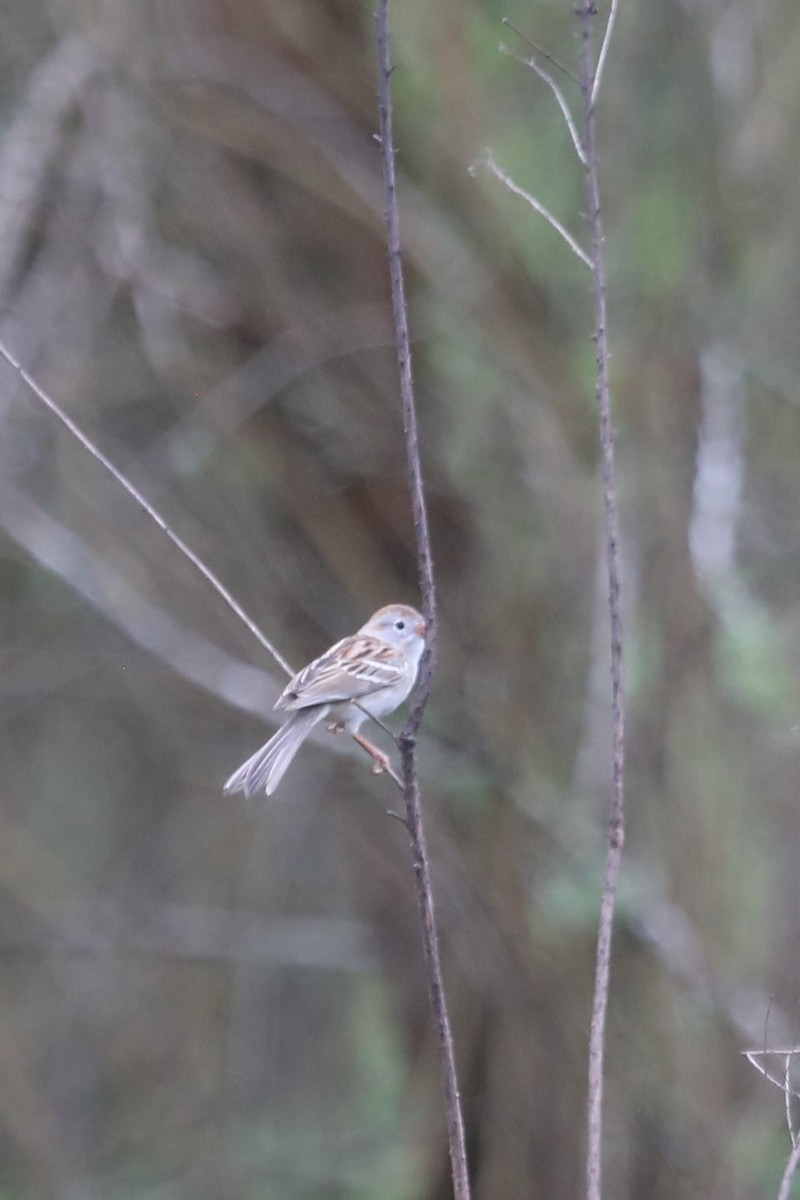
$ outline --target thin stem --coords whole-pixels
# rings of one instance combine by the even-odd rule
[[[601,1200],[603,1093],[606,1022],[609,992],[614,913],[625,836],[624,774],[625,758],[625,736],[621,601],[620,539],[616,493],[614,439],[609,388],[605,248],[596,145],[593,94],[598,75],[592,69],[593,0],[582,0],[579,12],[582,30],[580,79],[584,106],[584,146],[587,158],[586,179],[589,224],[592,244],[594,329],[596,353],[596,398],[598,411],[607,553],[612,690],[611,695],[612,745],[611,794],[606,861],[598,931],[589,1052],[587,1131],[587,1200]]]
[[[749,1062],[762,1076],[775,1085],[780,1087],[781,1083],[775,1076],[771,1074],[765,1065],[759,1062],[757,1056],[765,1055],[770,1052],[759,1049],[760,1050],[750,1050],[742,1052]]]
[[[792,1059],[792,1053],[788,1052],[785,1057],[783,1086],[786,1120],[792,1146],[795,1147],[800,1139],[794,1130],[792,1116],[792,1092],[790,1082]]]
[[[390,36],[388,22],[388,0],[381,0],[379,8],[380,98],[380,142],[385,185],[389,264],[407,458],[408,478],[414,524],[423,612],[427,623],[426,652],[429,659],[433,657],[436,629],[436,596],[431,546],[421,466],[404,277],[402,263],[396,183],[395,151],[393,140],[393,118],[390,87]],[[422,670],[417,694],[429,691],[430,680]]]
[[[611,5],[604,35],[593,78],[590,102],[593,109],[596,104],[606,60],[618,12],[619,0],[611,0]]]
[[[576,240],[554,215],[535,197],[523,189],[501,168],[497,165],[490,151],[488,149],[481,158],[475,161],[470,169],[474,174],[481,165],[488,170],[510,190],[523,199],[538,213],[543,216],[568,245],[575,255],[589,267],[593,267],[592,259]]]
[[[788,1159],[781,1182],[777,1198],[777,1200],[789,1200],[791,1188],[794,1176],[800,1164],[800,1139],[798,1139]]]
[[[787,1088],[792,1096],[800,1095],[797,1088],[791,1086],[791,1081],[785,1070],[781,1077],[769,1070],[766,1065],[767,1056],[784,1056],[788,1057],[800,1055],[800,1046],[794,1045],[788,1048],[777,1048],[767,1049],[763,1048],[746,1050],[741,1052],[751,1065],[768,1081],[785,1092]],[[759,1062],[759,1058],[764,1058],[764,1063]]]
[[[507,47],[501,44],[500,52],[513,58],[518,62],[532,70],[551,90],[557,102],[565,122],[577,155],[582,165],[586,166],[586,158],[579,134],[572,114],[563,92],[551,74],[542,68],[534,58],[528,58],[515,54]]]
[[[93,457],[102,465],[165,534],[183,556],[187,558],[284,671],[290,676],[294,673],[286,660],[209,568],[170,526],[134,485],[89,438],[83,431],[44,390],[4,345],[0,342],[0,354],[19,374],[29,388]]]
[[[392,113],[389,0],[380,0],[378,12],[380,142],[384,181],[390,279],[394,314],[410,496],[413,517],[423,613],[426,621],[426,644],[408,718],[399,738],[407,824],[410,839],[430,1000],[437,1031],[454,1200],[469,1200],[470,1189],[464,1129],[455,1056],[440,955],[431,874],[428,859],[416,759],[417,734],[430,693],[436,661],[437,611],[433,561],[422,473],[400,239]]]

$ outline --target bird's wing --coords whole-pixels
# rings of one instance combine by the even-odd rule
[[[404,655],[384,641],[367,634],[356,634],[344,639],[300,671],[290,682],[277,702],[276,707],[295,709],[328,703],[357,700],[381,689],[397,684],[407,672],[407,662]]]

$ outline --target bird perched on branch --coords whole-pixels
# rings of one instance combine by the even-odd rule
[[[306,737],[319,722],[331,716],[330,732],[347,731],[372,757],[375,774],[386,770],[389,764],[388,756],[357,732],[368,716],[383,717],[403,703],[413,688],[425,643],[425,620],[414,608],[399,603],[380,608],[355,634],[341,640],[295,675],[277,701],[275,708],[291,710],[291,715],[269,741],[231,775],[223,787],[226,793],[243,792],[247,798],[263,789],[268,796],[273,793]]]

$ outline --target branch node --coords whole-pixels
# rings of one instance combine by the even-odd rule
[[[417,741],[416,731],[409,731],[405,729],[398,735],[398,743],[401,753],[408,755],[413,754],[416,747]]]

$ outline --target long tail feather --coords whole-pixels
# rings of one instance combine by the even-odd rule
[[[326,709],[322,706],[302,709],[295,712],[274,735],[271,739],[233,773],[224,785],[224,793],[244,792],[246,799],[263,788],[267,796],[272,795],[301,745],[312,729],[324,715]]]

